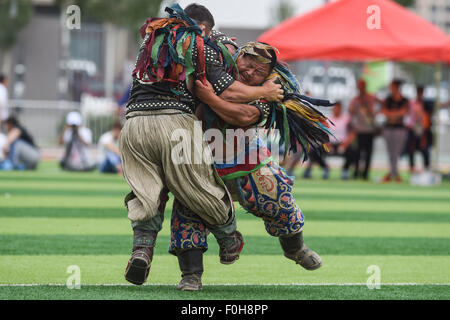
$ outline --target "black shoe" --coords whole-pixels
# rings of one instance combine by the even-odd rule
[[[201,274],[193,274],[189,275],[183,276],[180,282],[177,287],[178,290],[183,291],[199,291],[202,289]]]
[[[296,234],[282,237],[279,238],[280,243],[282,248],[284,252],[285,257],[296,262],[297,264],[301,265],[304,269],[309,270],[316,270],[322,266],[322,261],[319,255],[315,252],[311,250],[304,244],[303,239],[302,232]]]

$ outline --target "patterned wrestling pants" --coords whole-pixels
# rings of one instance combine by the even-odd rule
[[[300,209],[295,203],[292,192],[293,181],[281,167],[275,161],[265,165],[258,170],[246,176],[226,181],[227,186],[232,195],[234,200],[239,202],[247,212],[263,219],[266,230],[271,236],[278,237],[298,233],[301,231],[304,224],[304,217]],[[201,249],[204,251],[208,250],[207,239],[208,232],[205,225],[195,213],[182,206],[177,200],[174,200],[171,224],[171,239],[169,252],[176,255],[177,252],[188,249]]]

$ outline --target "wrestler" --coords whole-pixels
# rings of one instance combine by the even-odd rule
[[[320,256],[305,245],[303,238],[304,217],[300,209],[295,203],[292,191],[293,181],[271,156],[270,152],[258,134],[258,130],[269,127],[273,116],[273,105],[262,99],[248,105],[227,102],[215,95],[213,87],[209,84],[205,85],[196,81],[196,94],[203,103],[210,105],[202,108],[204,112],[197,112],[201,117],[205,125],[205,129],[216,128],[246,128],[245,132],[253,131],[240,146],[234,146],[234,150],[241,149],[238,153],[244,153],[244,162],[240,163],[234,158],[230,161],[224,161],[215,149],[215,158],[217,171],[226,184],[233,197],[248,212],[264,220],[266,231],[272,236],[278,237],[285,256],[308,270],[318,269],[322,264]],[[201,279],[203,271],[202,255],[207,249],[207,228],[197,216],[195,212],[179,207],[174,207],[171,226],[171,241],[170,252],[178,256],[189,256],[184,261],[179,258],[182,277],[177,289],[193,291],[200,290],[202,286]],[[287,68],[277,62],[274,48],[260,43],[249,43],[235,54],[237,69],[233,73],[234,77],[249,85],[260,85],[269,75],[281,78],[283,73],[286,90],[290,87],[292,92],[299,92],[298,84]],[[295,148],[297,137],[303,140],[302,144],[306,149],[310,145],[315,148],[328,142],[328,131],[322,127],[326,122],[326,118],[315,110],[309,102],[299,95],[285,100],[289,110],[283,113],[291,115],[291,144],[291,149]],[[212,36],[228,45],[232,43],[231,39],[217,33]],[[309,131],[302,136],[299,130],[295,131],[293,122],[300,123],[302,128]],[[307,116],[298,121],[299,116],[292,112],[296,107],[300,113]],[[237,144],[233,139],[225,143]],[[308,117],[309,124],[302,123]],[[324,103],[322,101],[315,100],[311,102]]]
[[[220,54],[207,37],[214,25],[214,20],[207,8],[197,5],[188,6],[187,13],[175,4],[165,10],[171,15],[166,19],[149,19],[140,31],[144,39],[137,60],[136,67],[133,73],[133,83],[127,105],[126,122],[120,136],[119,145],[124,177],[132,191],[126,196],[125,201],[134,234],[132,254],[125,271],[125,279],[133,284],[142,285],[146,280],[150,270],[156,238],[162,227],[165,204],[169,190],[176,198],[174,206],[195,211],[218,241],[220,249],[219,255],[221,263],[230,264],[238,259],[243,246],[242,236],[237,230],[232,200],[224,184],[217,175],[212,161],[175,163],[172,158],[172,150],[178,142],[172,140],[172,132],[181,128],[189,132],[186,136],[192,147],[191,153],[184,156],[193,159],[198,159],[198,152],[202,152],[200,159],[212,158],[204,141],[194,139],[196,99],[189,89],[196,78],[212,84],[219,95],[227,91],[230,96],[243,97],[250,100],[264,97],[272,101],[282,98],[281,86],[269,81],[262,87],[251,87],[238,83],[224,69]]]

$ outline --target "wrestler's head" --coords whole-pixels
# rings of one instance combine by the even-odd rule
[[[194,3],[187,6],[184,10],[187,15],[192,19],[196,21],[202,31],[202,36],[210,36],[212,30],[215,25],[214,19],[210,11],[205,7],[198,4]]]
[[[236,59],[236,63],[239,73],[240,74],[235,74],[237,80],[247,85],[254,86],[262,84],[270,74],[275,66],[277,59],[275,48],[263,43],[257,42],[250,42],[240,49],[240,53]]]

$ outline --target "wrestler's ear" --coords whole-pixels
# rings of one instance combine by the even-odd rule
[[[203,24],[200,24],[199,26],[202,32],[202,36],[210,36],[210,32],[206,31],[209,29]]]

